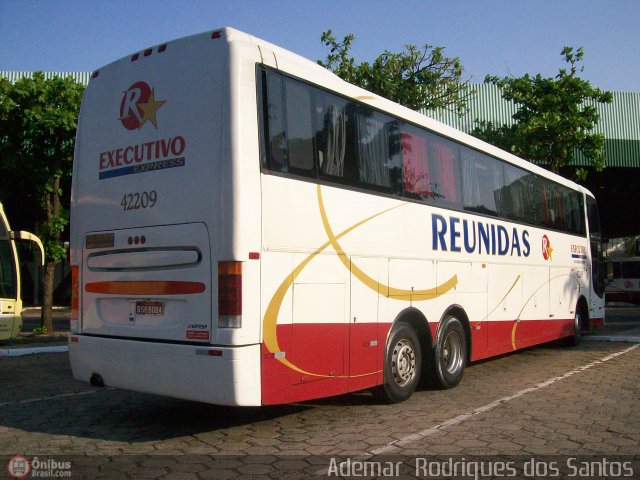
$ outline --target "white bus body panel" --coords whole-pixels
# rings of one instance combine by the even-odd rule
[[[211,337],[212,300],[211,295],[211,266],[208,234],[204,223],[127,229],[114,231],[114,248],[85,250],[82,275],[85,289],[82,306],[83,332],[90,334],[181,341],[209,341]],[[152,293],[145,296],[116,292],[106,293],[109,285],[130,284],[134,282],[163,282],[168,278],[179,278],[181,282],[173,288],[188,286],[200,293],[171,292],[171,285],[165,286],[166,292]],[[148,249],[128,247],[129,239],[136,237],[144,239]],[[163,311],[152,311],[153,306]]]

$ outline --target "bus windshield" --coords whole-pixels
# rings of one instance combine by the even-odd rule
[[[17,295],[15,267],[12,248],[8,230],[4,222],[0,221],[0,298],[11,299],[15,299]]]

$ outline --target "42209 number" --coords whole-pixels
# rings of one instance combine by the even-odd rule
[[[151,191],[128,193],[123,195],[120,205],[125,211],[153,208],[157,202],[158,196],[156,190]]]

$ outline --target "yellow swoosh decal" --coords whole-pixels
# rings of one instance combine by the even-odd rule
[[[407,296],[414,300],[429,300],[437,297],[451,290],[458,282],[456,274],[448,280],[441,285],[430,289],[416,290],[411,290],[395,288],[378,282],[369,276],[358,267],[354,262],[350,261],[348,257],[338,242],[330,226],[322,198],[320,186],[317,187],[318,202],[323,223],[327,236],[343,265],[362,283],[375,292],[390,297],[398,297]]]
[[[564,276],[568,276],[571,278],[579,285],[576,279],[570,275],[565,274],[561,274],[549,279],[549,281],[545,282],[536,289],[530,296],[524,304],[515,321],[512,330],[512,346],[513,350],[516,350],[516,340],[515,338],[517,327],[520,321],[520,316],[526,307],[537,292],[546,285],[548,285],[552,282],[550,281]]]
[[[412,290],[398,289],[380,283],[367,275],[353,263],[349,261],[348,257],[338,242],[339,239],[373,219],[382,215],[402,205],[387,209],[366,218],[335,235],[329,223],[322,198],[321,188],[318,184],[317,189],[318,202],[323,223],[328,240],[302,261],[280,284],[267,306],[263,320],[263,339],[265,346],[270,353],[281,352],[277,336],[277,320],[282,303],[289,289],[299,275],[317,255],[331,245],[344,265],[360,281],[376,293],[382,293],[386,296],[408,296],[416,300],[426,300],[438,297],[452,289],[458,283],[456,275],[441,285],[434,288],[421,290]],[[330,378],[342,378],[349,377],[354,378],[357,376],[342,376],[319,374],[306,371],[295,365],[285,358],[276,358],[283,364],[297,372],[312,376]],[[376,371],[367,374],[359,375],[357,377],[370,375],[381,371]]]

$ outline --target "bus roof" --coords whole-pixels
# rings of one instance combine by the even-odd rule
[[[588,195],[594,197],[588,189],[564,177],[553,173],[546,169],[439,121],[345,81],[332,72],[313,61],[269,42],[231,27],[224,27],[176,39],[151,47],[153,48],[205,34],[228,43],[248,43],[258,46],[264,63],[274,64],[277,69],[311,83],[318,84],[323,87],[362,103],[426,128],[475,149],[481,150],[497,158],[513,164],[531,172],[545,177]],[[133,53],[142,54],[150,48]],[[108,68],[113,64],[109,64],[102,68]]]

